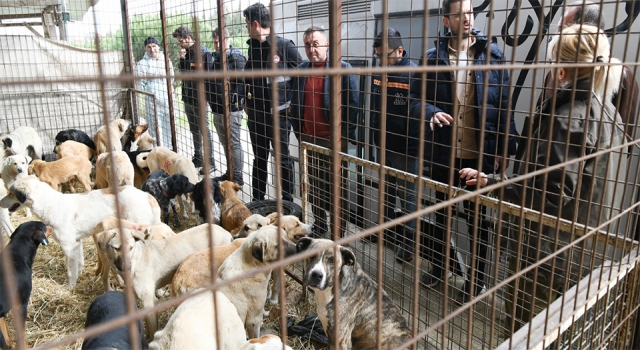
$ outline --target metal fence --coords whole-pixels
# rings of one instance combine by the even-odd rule
[[[252,22],[244,23],[248,1],[121,0],[122,31],[96,41],[98,48],[109,39],[123,41],[124,72],[75,77],[60,75],[52,83],[99,83],[100,90],[15,93],[40,79],[0,81],[0,120],[6,132],[24,123],[36,127],[48,148],[58,130],[80,128],[91,134],[105,121],[121,116],[143,124],[154,118],[158,137],[170,133],[172,142],[158,141],[189,157],[208,152],[211,138],[218,174],[231,170],[234,152],[227,152],[211,119],[209,82],[222,81],[224,120],[230,130],[229,81],[242,80],[246,107],[240,134],[244,164],[240,199],[245,202],[266,199],[290,199],[303,207],[303,221],[314,225],[314,234],[352,249],[357,262],[398,307],[410,328],[411,340],[403,347],[450,349],[623,349],[640,348],[638,309],[638,222],[637,71],[640,3],[633,1],[564,2],[472,1],[472,11],[448,14],[441,0],[284,0],[265,3],[271,15],[271,33],[262,39],[275,43],[277,36],[288,39],[305,60],[325,43],[309,42],[309,32],[324,30],[329,59],[325,66],[305,68],[230,70],[224,53],[220,68],[206,71],[199,47],[191,70],[180,70],[180,38],[171,34],[181,24],[192,28],[195,44],[215,52],[211,30],[223,26],[222,36],[252,61],[258,51],[247,52]],[[579,49],[573,62],[562,58],[562,52],[548,52],[548,43],[572,36],[563,32],[563,20],[578,11],[602,26],[608,42],[584,44],[607,48],[584,63]],[[587,67],[613,72],[624,64],[625,72],[609,102],[578,86],[579,78],[555,85],[553,80]],[[164,55],[165,72],[151,77],[166,86],[165,97],[136,89],[143,78],[136,72],[148,36],[157,37]],[[162,299],[153,309],[131,310],[126,317],[102,327],[63,333],[51,345],[73,345],[74,341],[173,307],[193,295]],[[301,318],[296,303],[287,302],[286,294],[305,287],[285,284],[284,307],[271,311],[279,316],[271,327],[290,345],[306,349],[323,348],[312,342],[296,342],[288,332],[287,317]],[[470,47],[476,58],[465,62],[447,41],[466,37],[445,34],[465,19],[482,31]],[[194,81],[198,125],[202,131],[207,122],[213,133],[204,133],[201,149],[194,141],[184,99],[185,81]],[[485,188],[461,182],[458,170],[467,167],[484,169],[491,181]],[[305,278],[300,262],[311,253],[283,259],[269,268],[286,269],[297,282]],[[277,102],[280,94],[311,98],[316,90],[321,88],[321,98],[301,107]],[[451,110],[452,125],[430,131],[433,114]],[[257,112],[257,104],[285,105],[280,114],[288,118],[270,118]],[[268,86],[266,98],[256,93],[256,85],[281,79],[290,83],[285,90]],[[274,64],[287,59],[276,44],[260,52]],[[157,102],[166,100],[171,129],[161,126]],[[381,305],[369,317],[380,334],[385,319]],[[235,281],[213,281],[206,289],[217,290]],[[305,293],[300,303],[313,305],[314,295]],[[116,95],[105,84],[125,84]],[[292,178],[286,178],[288,161],[293,165]],[[275,141],[258,142],[258,136],[271,136]],[[338,309],[353,307],[337,300]],[[587,101],[585,107],[566,100]],[[399,52],[395,35],[403,40]],[[444,129],[457,136],[443,136]],[[454,10],[466,2],[454,2]]]

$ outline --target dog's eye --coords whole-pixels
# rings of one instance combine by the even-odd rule
[[[327,261],[329,264],[334,264],[334,260],[335,261],[333,257],[329,257],[328,256]]]
[[[258,228],[261,228],[263,226],[260,224],[258,224]]]
[[[121,248],[119,247],[114,247],[114,249],[116,252],[120,252]]]
[[[245,231],[249,231],[251,229],[247,226],[245,226],[244,229]]]

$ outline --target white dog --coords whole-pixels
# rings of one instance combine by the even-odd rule
[[[190,254],[209,247],[209,231],[207,223],[182,232],[175,236],[164,239],[156,240],[136,241],[130,233],[122,235],[123,242],[116,229],[102,232],[96,235],[96,240],[99,244],[99,249],[103,251],[108,259],[112,261],[119,273],[123,275],[125,268],[120,251],[130,254],[128,261],[130,265],[132,284],[134,292],[145,308],[154,307],[156,300],[155,290],[171,283],[173,277],[181,262]],[[217,225],[212,225],[212,244],[216,246],[230,244],[232,240],[231,234]],[[153,314],[145,317],[147,327],[146,331],[149,338],[157,331],[157,316]]]
[[[81,239],[91,235],[96,225],[106,218],[116,216],[115,195],[108,190],[95,190],[85,194],[61,194],[34,176],[28,177],[16,180],[9,190],[9,194],[0,201],[0,206],[14,212],[22,205],[29,207],[43,222],[53,227],[53,236],[59,243],[67,258],[67,274],[69,281],[68,289],[74,289],[78,276],[84,264],[84,259]],[[131,221],[142,224],[155,224],[160,223],[160,209],[156,200],[149,194],[130,186],[119,187],[118,198],[122,218]]]
[[[34,159],[42,159],[43,155],[43,148],[41,139],[34,128],[26,126],[20,126],[13,131],[7,134],[0,135],[1,139],[5,149],[10,148],[17,154],[27,155]]]
[[[281,338],[275,335],[271,334],[266,334],[258,338],[251,339],[244,344],[239,350],[283,350],[283,345],[285,350],[294,350],[289,346],[283,344]]]
[[[14,228],[11,223],[8,209],[4,208],[0,208],[0,227],[9,237],[14,233]],[[8,193],[3,181],[0,178],[0,196],[3,197],[7,195]]]
[[[285,232],[272,225],[268,225],[250,234],[239,249],[234,252],[223,262],[218,271],[218,278],[223,281],[234,277],[241,276],[257,268],[278,260],[279,256],[279,241],[283,242],[285,257],[295,254],[295,245],[285,238]],[[225,294],[235,306],[241,319],[244,323],[249,338],[259,337],[263,318],[263,310],[267,297],[267,291],[270,272],[266,271],[250,278],[241,280],[229,285],[222,287],[219,291]]]
[[[216,299],[215,308],[213,294],[209,291],[190,298],[183,302],[174,312],[164,329],[155,333],[154,340],[149,345],[150,350],[212,349],[231,350],[239,350],[246,342],[246,333],[242,322],[233,303],[221,292],[215,292]],[[217,326],[220,334],[214,334]]]
[[[4,187],[8,190],[13,183],[16,179],[21,178],[28,176],[28,168],[30,161],[31,163],[32,158],[26,155],[13,155],[5,158],[3,161],[2,171],[0,172],[0,176],[4,182]],[[26,208],[25,211],[26,217],[29,218],[32,216],[30,208]],[[1,209],[6,212],[6,215],[8,215],[8,209]],[[2,196],[4,197],[7,193]]]

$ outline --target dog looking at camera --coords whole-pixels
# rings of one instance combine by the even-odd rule
[[[5,158],[0,175],[4,183],[4,187],[7,191],[16,179],[28,176],[28,170],[29,164],[32,160],[31,157],[24,155],[12,155]],[[25,217],[30,218],[32,214],[29,208],[25,208]],[[8,217],[8,210],[3,208],[3,213],[0,215]],[[7,193],[3,191],[3,198]],[[10,232],[14,232],[12,228]],[[6,232],[10,235],[12,233]]]
[[[237,196],[237,192],[241,189],[240,185],[231,181],[223,181],[220,185],[220,189],[221,193],[224,198],[221,204],[221,226],[230,232],[234,235],[238,233],[243,227],[244,220],[252,215],[251,211],[246,206]]]
[[[338,337],[339,349],[395,349],[411,339],[411,331],[399,309],[381,288],[382,302],[381,315],[377,315],[378,285],[364,272],[356,261],[354,253],[348,248],[338,245],[336,256],[333,241],[324,239],[315,239],[304,237],[297,244],[297,251],[318,250],[317,254],[304,260],[304,268],[303,279],[305,284],[313,290],[316,298],[318,316],[329,339],[330,348]],[[334,299],[334,290],[337,287],[340,306],[338,310],[339,329],[335,329]],[[377,343],[378,330],[377,325],[378,316],[382,316],[381,329],[381,344]],[[339,286],[334,285],[334,275],[339,274]]]
[[[150,174],[142,185],[141,189],[146,192],[149,193],[158,201],[164,218],[163,221],[165,224],[169,224],[169,207],[172,208],[174,216],[174,227],[180,227],[177,211],[175,205],[175,197],[193,192],[194,186],[184,175],[178,174],[170,175],[163,170],[156,170]]]

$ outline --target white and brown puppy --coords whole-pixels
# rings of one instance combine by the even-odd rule
[[[354,253],[348,248],[338,245],[336,255],[333,241],[324,239],[315,239],[304,237],[297,244],[298,253],[309,250],[317,250],[317,254],[304,260],[304,273],[303,277],[305,284],[313,290],[316,300],[318,316],[329,339],[329,344],[334,344],[336,337],[338,338],[339,349],[395,349],[411,339],[411,331],[397,306],[393,303],[384,290],[380,289],[382,300],[381,315],[377,315],[378,285],[364,272],[356,261]],[[337,286],[340,307],[338,311],[339,328],[335,329],[334,299],[334,290]],[[377,325],[378,316],[382,318],[381,344],[377,343],[378,330]],[[334,274],[339,274],[339,286],[334,285]]]
[[[279,216],[277,212],[275,212],[268,215],[266,219],[269,219],[270,224],[275,225],[279,224],[285,230],[287,237],[291,242],[296,243],[302,238],[310,234],[312,231],[311,225],[302,223],[296,216],[292,215]],[[268,298],[269,304],[274,305],[278,303],[281,282],[283,277],[279,270],[277,270],[272,274],[273,278],[273,283],[272,283],[268,293]],[[278,218],[280,222],[278,223]]]
[[[116,173],[115,183],[117,186],[132,185],[134,184],[134,168],[130,161],[128,154],[123,151],[118,151],[114,152],[106,152],[97,157],[96,168],[95,189],[108,188],[111,183],[111,169],[115,167],[115,175]],[[113,156],[113,163],[111,156]]]
[[[107,125],[101,126],[94,135],[94,140],[96,147],[96,156],[108,151],[122,151],[122,145],[121,140],[129,127],[130,122],[123,119],[117,119],[112,121]],[[108,127],[109,131],[106,131]]]
[[[97,234],[101,232],[113,229],[117,229],[121,224],[123,228],[131,230],[133,236],[139,240],[158,239],[165,239],[176,235],[170,227],[163,223],[153,225],[139,224],[126,220],[119,220],[115,217],[110,217],[103,220],[94,228],[92,236],[96,247],[100,248],[100,242],[98,242]],[[97,249],[98,259],[95,276],[100,276],[106,291],[113,290],[109,281],[109,270],[113,271],[116,278],[120,286],[124,286],[123,280],[117,271],[111,260],[107,258],[102,250]]]
[[[249,272],[279,259],[279,251],[281,242],[286,256],[295,255],[295,245],[285,238],[285,232],[272,225],[268,225],[250,234],[238,250],[234,252],[223,262],[218,271],[218,278],[223,281],[232,278],[244,275]],[[225,294],[235,306],[247,332],[249,338],[259,337],[263,318],[263,308],[267,298],[269,271],[264,272],[223,287],[219,291]]]
[[[0,135],[0,139],[2,142],[5,149],[10,148],[17,154],[27,155],[34,159],[43,159],[43,151],[42,140],[34,128],[26,126],[20,126],[9,133]]]
[[[73,181],[79,182],[83,187],[85,192],[91,191],[90,177],[92,169],[92,165],[89,160],[81,156],[70,156],[51,162],[47,162],[37,159],[33,160],[28,167],[29,174],[36,174],[41,181],[47,183],[54,189],[61,192],[63,183],[68,183],[68,188],[70,192],[75,193],[75,189]]]
[[[242,238],[246,238],[250,233],[256,231],[262,227],[271,224],[271,219],[263,216],[259,214],[253,214],[244,220],[242,229],[238,231],[237,235],[234,235],[234,239]]]
[[[123,274],[125,269],[122,254],[129,254],[129,269],[131,273],[132,285],[134,292],[145,308],[153,307],[157,301],[155,291],[171,282],[174,275],[181,262],[191,253],[207,248],[209,244],[209,225],[204,224],[182,232],[178,235],[160,240],[136,241],[131,233],[123,234],[124,242],[116,230],[109,230],[97,234],[97,240],[99,247],[117,268],[119,274]],[[232,235],[217,225],[212,225],[212,238],[213,246],[231,244]],[[147,336],[151,337],[157,329],[157,318],[154,314],[145,316]]]
[[[0,175],[4,183],[4,187],[7,191],[16,179],[28,176],[28,171],[29,163],[33,160],[28,155],[12,155],[5,158]],[[26,208],[25,212],[27,219],[32,216],[30,209]],[[8,217],[9,214],[7,209],[2,209],[3,213],[1,215]],[[8,193],[3,191],[2,198]],[[14,232],[12,228],[10,232]]]
[[[94,150],[88,146],[82,143],[72,140],[68,140],[55,147],[57,151],[57,155],[58,159],[59,159],[73,155],[82,156],[86,158],[91,161],[94,157]]]
[[[243,227],[244,220],[251,216],[253,214],[237,196],[237,191],[241,190],[241,186],[234,182],[230,181],[223,181],[220,185],[220,190],[224,198],[221,204],[221,226],[233,234],[237,234]]]
[[[69,281],[68,289],[73,289],[84,264],[84,257],[81,239],[91,235],[95,226],[108,217],[116,216],[115,194],[108,190],[95,190],[85,194],[63,194],[53,190],[50,186],[39,180],[33,175],[28,177],[16,180],[9,190],[9,194],[0,201],[0,206],[14,211],[23,205],[31,208],[34,213],[44,222],[53,227],[53,235],[60,245],[67,258],[67,274]],[[150,195],[131,186],[123,186],[118,189],[118,201],[120,205],[121,218],[142,224],[155,224],[160,223],[160,209],[155,199]]]
[[[173,278],[171,285],[171,292],[173,296],[178,296],[192,291],[205,286],[211,282],[212,278],[211,254],[211,250],[209,248],[190,254],[179,266]],[[217,269],[227,258],[242,245],[246,238],[240,238],[234,240],[231,244],[213,247],[214,263]]]
[[[284,345],[280,337],[272,334],[267,334],[257,338],[251,339],[246,342],[239,350],[282,350],[283,348],[286,350],[293,350],[290,346]]]
[[[149,345],[150,350],[211,349],[238,350],[246,341],[246,331],[233,303],[221,292],[215,292],[215,305],[213,293],[209,291],[190,298],[185,301],[175,310],[164,329],[155,333],[154,340]],[[217,336],[214,330],[218,330]]]

